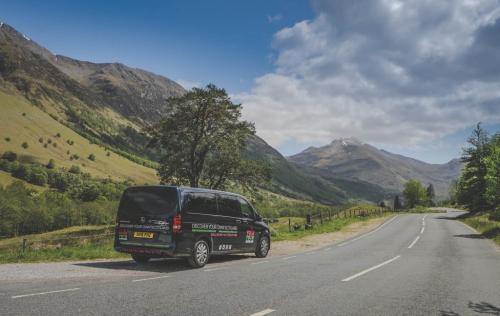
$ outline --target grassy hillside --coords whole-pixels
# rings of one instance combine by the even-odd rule
[[[52,118],[51,116],[31,104],[21,96],[11,95],[0,91],[0,104],[2,111],[0,118],[0,153],[9,150],[19,153],[21,160],[30,161],[46,164],[50,159],[54,159],[57,166],[67,168],[77,164],[83,171],[102,178],[110,177],[116,180],[131,180],[137,183],[157,183],[158,179],[155,170],[140,165],[107,150],[95,144],[91,145],[89,141]],[[88,158],[92,153],[95,157],[95,162]],[[29,146],[26,148],[21,147],[24,142]]]
[[[8,173],[4,171],[0,170],[0,187],[4,187],[16,181],[20,181],[20,180],[12,176]],[[28,189],[33,189],[40,192],[45,190],[49,188],[45,187],[34,185],[27,183],[26,182],[26,187],[30,188]]]

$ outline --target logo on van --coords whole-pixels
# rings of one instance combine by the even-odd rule
[[[140,217],[140,223],[143,224],[146,222],[146,218],[144,217]]]

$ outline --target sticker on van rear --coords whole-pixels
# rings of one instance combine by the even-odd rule
[[[255,230],[247,230],[246,233],[246,238],[245,243],[254,243],[255,234]]]
[[[192,232],[199,233],[210,233],[210,236],[215,237],[238,237],[238,229],[236,226],[224,225],[215,224],[201,223],[192,223]]]

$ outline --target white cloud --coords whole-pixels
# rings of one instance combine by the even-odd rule
[[[202,84],[201,82],[188,80],[179,79],[175,81],[187,90],[191,90],[193,88],[198,88],[202,86]]]
[[[500,3],[496,0],[472,1],[468,0],[442,1],[425,0],[401,1],[380,0],[354,1],[339,1],[317,0],[312,2],[317,13],[314,19],[300,22],[275,34],[273,44],[277,54],[275,71],[256,79],[252,91],[235,96],[244,106],[244,118],[255,122],[259,134],[276,147],[290,140],[301,143],[326,143],[339,136],[353,136],[368,142],[401,146],[421,144],[449,134],[480,121],[493,123],[500,122],[500,24]]]

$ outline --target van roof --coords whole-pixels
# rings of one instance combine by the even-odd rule
[[[196,192],[215,193],[219,193],[241,197],[245,199],[247,199],[246,198],[238,194],[230,192],[210,189],[200,188],[187,187],[181,186],[161,185],[143,185],[141,186],[133,186],[133,188],[150,187],[174,188],[180,191],[181,192]]]

